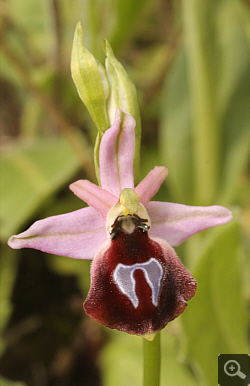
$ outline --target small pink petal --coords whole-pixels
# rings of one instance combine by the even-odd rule
[[[8,244],[12,249],[30,248],[37,249],[48,253],[80,259],[92,259],[95,253],[107,239],[105,222],[101,215],[93,208],[88,207],[70,213],[54,216],[35,222],[29,229],[22,233],[13,236],[9,239]]]
[[[113,126],[105,132],[101,140],[99,157],[100,165],[100,173],[101,185],[102,187],[116,196],[118,196],[123,188],[134,188],[133,167],[135,140],[134,128],[136,123],[133,117],[129,114],[117,109]]]
[[[213,205],[215,206],[202,207],[188,206],[180,204],[164,202],[153,202],[148,203],[146,208],[151,220],[151,235],[162,239],[168,242],[172,246],[177,246],[193,235],[206,229],[229,222],[232,218],[232,214],[230,210],[221,206]]]
[[[78,180],[70,185],[71,191],[90,206],[94,208],[102,214],[103,218],[105,218],[110,208],[118,201],[118,197],[116,197],[112,194],[87,180]]]
[[[167,176],[168,172],[167,168],[163,167],[164,166],[159,166],[150,171],[146,177],[139,183],[135,189],[135,190],[138,195],[140,199],[140,201],[144,206],[147,205],[151,198],[156,194],[160,187],[163,182]]]

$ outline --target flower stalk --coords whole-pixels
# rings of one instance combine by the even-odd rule
[[[145,339],[143,341],[143,386],[160,386],[160,378],[161,356],[161,345],[160,332],[158,332],[155,337],[152,341]]]

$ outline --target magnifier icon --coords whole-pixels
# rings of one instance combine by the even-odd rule
[[[240,371],[240,364],[235,360],[230,360],[226,362],[224,366],[224,371],[226,374],[227,375],[232,377],[233,376],[238,376],[242,379],[245,379],[247,375]],[[229,371],[230,369],[230,373]]]

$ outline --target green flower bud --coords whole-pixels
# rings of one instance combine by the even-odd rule
[[[105,132],[106,129],[110,127],[109,119],[107,113],[106,104],[109,93],[109,84],[105,69],[84,46],[83,33],[80,22],[77,25],[74,38],[71,61],[71,71],[73,79],[80,97],[88,110],[90,115],[96,126],[101,132]]]
[[[137,182],[139,177],[139,163],[140,153],[141,127],[140,112],[138,102],[136,89],[124,68],[115,57],[111,48],[108,42],[104,39],[104,49],[106,56],[106,70],[84,46],[82,26],[79,21],[76,28],[73,45],[71,61],[71,70],[73,79],[80,97],[87,109],[98,130],[95,147],[95,165],[97,177],[99,182],[99,149],[102,136],[105,131],[112,126],[117,108],[132,115],[136,122],[135,133],[135,143],[134,174],[135,182]]]

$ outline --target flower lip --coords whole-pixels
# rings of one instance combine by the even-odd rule
[[[114,328],[132,334],[141,335],[152,334],[165,327],[167,323],[174,319],[185,310],[187,301],[194,296],[197,284],[188,270],[184,267],[173,249],[163,240],[151,238],[146,229],[140,229],[141,219],[134,215],[120,216],[114,228],[117,232],[108,244],[98,250],[91,267],[91,287],[84,305],[85,312],[95,320],[110,328]],[[136,225],[130,234],[123,230],[123,221],[130,221]]]

